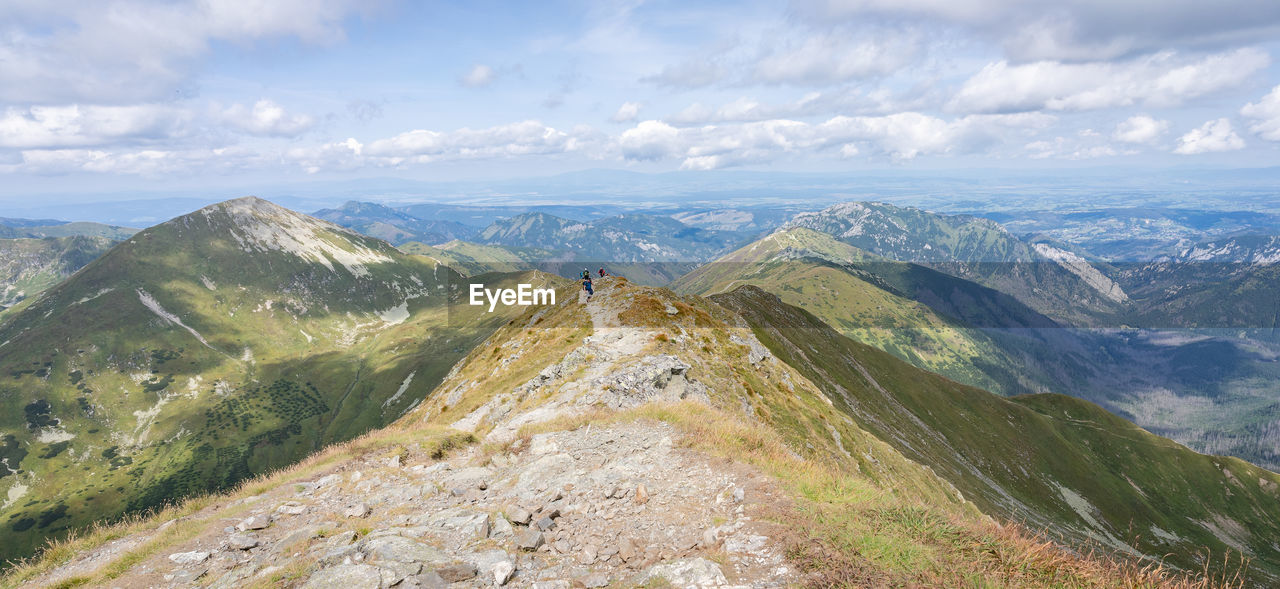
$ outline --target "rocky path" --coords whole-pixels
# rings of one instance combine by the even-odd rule
[[[678,447],[679,433],[661,422],[635,422],[518,437],[518,427],[603,404],[621,408],[655,399],[696,395],[699,383],[683,381],[684,363],[678,357],[644,355],[650,334],[618,325],[618,301],[611,298],[606,280],[586,308],[595,328],[579,349],[524,387],[551,387],[550,401],[534,410],[517,412],[502,394],[454,427],[476,429],[482,422],[494,426],[483,444],[439,462],[413,446],[391,456],[367,455],[324,472],[227,505],[213,506],[191,517],[208,521],[197,535],[145,558],[111,583],[111,587],[206,587],[285,586],[352,589],[509,586],[548,589],[579,587],[779,587],[799,580],[772,538],[778,531],[762,517],[783,499],[772,480],[745,466]],[[51,585],[111,559],[92,551],[43,579]]]

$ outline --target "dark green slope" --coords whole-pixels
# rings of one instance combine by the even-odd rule
[[[116,242],[105,237],[72,236],[67,237],[0,239],[0,318],[4,317],[11,308],[23,301],[35,297],[48,288],[60,282],[108,250]]]
[[[1203,455],[1145,431],[1086,401],[1050,394],[1005,398],[916,369],[885,353],[842,337],[810,314],[756,288],[745,286],[711,299],[743,315],[768,349],[816,383],[848,417],[916,462],[928,465],[987,513],[1029,523],[1075,543],[1100,545],[1107,550],[1138,553],[1189,569],[1200,570],[1206,549],[1219,557],[1229,550],[1251,557],[1253,580],[1261,586],[1280,580],[1280,547],[1273,541],[1280,536],[1280,476],[1235,458]]]
[[[448,268],[400,253],[391,245],[250,197],[222,203],[145,230],[107,253],[0,325],[0,439],[8,469],[0,477],[0,527],[6,535],[0,558],[27,556],[42,540],[80,526],[235,483],[250,475],[291,463],[321,446],[389,423],[424,397],[457,360],[504,318],[446,307],[448,288],[461,286],[461,276]]]
[[[850,202],[833,206],[818,212],[799,214],[784,226],[808,228],[828,234],[843,242],[871,253],[896,260],[920,264],[1006,293],[1039,312],[1061,322],[1078,326],[1110,325],[1124,300],[1123,295],[1103,273],[1085,260],[1076,260],[1061,250],[1024,242],[993,221],[965,215],[941,215],[913,208],[877,203]]]
[[[707,295],[729,290],[738,285],[751,284],[778,295],[786,302],[805,308],[848,337],[887,351],[918,366],[963,382],[1006,394],[1064,390],[1064,382],[1092,377],[1092,366],[1108,364],[1112,360],[1084,335],[1058,328],[1058,324],[1014,298],[993,289],[917,264],[886,259],[846,244],[827,234],[803,228],[780,230],[686,274],[670,286],[679,292]]]

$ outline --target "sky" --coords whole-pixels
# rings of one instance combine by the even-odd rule
[[[511,178],[602,168],[648,172],[721,170],[818,171],[1069,168],[1073,166],[1258,167],[1280,163],[1280,2],[1260,0],[796,0],[792,2],[541,1],[537,2],[350,0],[99,0],[91,2],[3,0],[0,14],[0,205],[53,192],[155,190],[391,177],[424,180]]]

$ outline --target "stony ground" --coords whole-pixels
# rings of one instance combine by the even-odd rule
[[[802,580],[786,561],[775,538],[779,529],[762,517],[784,500],[773,481],[746,466],[677,447],[678,432],[659,422],[634,422],[519,437],[519,427],[599,406],[625,408],[649,401],[705,396],[700,383],[684,379],[688,364],[673,355],[645,355],[646,333],[617,325],[618,301],[609,299],[609,281],[604,281],[588,306],[595,330],[579,349],[516,391],[500,394],[453,426],[488,431],[483,444],[439,462],[412,445],[393,455],[367,455],[321,473],[230,504],[212,506],[190,518],[217,521],[192,538],[143,559],[110,583],[112,587],[205,587],[282,586],[360,588],[501,586],[551,588],[622,586],[677,587],[778,587]],[[133,535],[89,552],[47,575],[41,584],[52,584],[93,571],[148,539]],[[543,405],[520,411],[514,398],[546,386],[554,392]]]

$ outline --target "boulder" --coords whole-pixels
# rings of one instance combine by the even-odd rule
[[[531,551],[536,550],[544,543],[543,533],[535,529],[526,529],[515,536],[515,544],[518,549]]]
[[[272,516],[265,514],[257,514],[243,520],[234,527],[241,532],[247,531],[264,529],[270,526],[272,521]]]
[[[205,551],[191,551],[186,552],[170,554],[169,559],[173,562],[180,565],[187,565],[200,563],[205,561],[210,557],[210,553]]]
[[[378,567],[365,564],[342,564],[320,570],[311,575],[303,589],[331,589],[335,588],[348,589],[379,589],[382,585],[382,574]]]
[[[464,581],[474,578],[478,572],[477,568],[473,565],[466,563],[457,563],[438,567],[434,570],[442,579],[448,582],[453,583]]]

